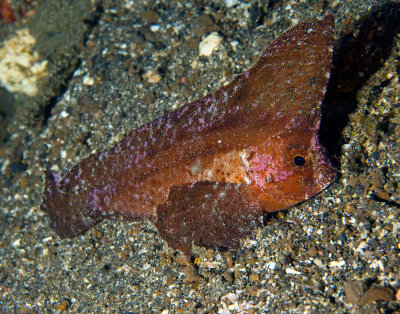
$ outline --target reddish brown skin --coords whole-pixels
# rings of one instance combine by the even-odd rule
[[[333,17],[329,12],[322,21],[311,23],[302,23],[288,30],[269,45],[251,69],[238,76],[229,84],[197,101],[188,104],[129,133],[124,139],[109,150],[91,155],[78,164],[62,179],[55,173],[47,172],[42,207],[51,217],[51,225],[61,237],[71,237],[81,233],[102,219],[114,216],[123,216],[129,219],[147,218],[155,223],[161,236],[172,247],[190,255],[193,244],[211,247],[236,248],[241,239],[262,223],[263,214],[288,208],[315,195],[328,186],[335,178],[335,172],[320,146],[317,135],[320,121],[320,106],[324,96],[330,73],[333,45]]]
[[[0,20],[3,20],[4,23],[14,23],[16,20],[14,12],[11,7],[8,1],[6,0],[0,0]]]

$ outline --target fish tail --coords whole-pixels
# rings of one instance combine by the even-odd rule
[[[89,198],[81,193],[67,192],[61,183],[61,179],[58,173],[47,171],[45,173],[45,189],[41,206],[41,209],[50,215],[52,229],[61,237],[72,237],[84,232],[90,227],[103,219],[101,213],[93,208],[94,206],[90,202]]]

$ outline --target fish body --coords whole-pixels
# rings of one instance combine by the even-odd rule
[[[229,84],[202,98],[165,115],[131,132],[121,141],[108,150],[91,155],[78,164],[62,179],[57,173],[46,171],[46,184],[41,208],[50,215],[52,228],[62,237],[71,237],[81,233],[104,218],[122,216],[131,219],[149,219],[154,222],[163,238],[174,248],[190,255],[192,243],[212,247],[232,248],[237,246],[240,239],[262,224],[262,214],[288,208],[315,195],[328,186],[335,178],[335,172],[319,143],[320,108],[328,82],[331,65],[333,46],[333,17],[328,13],[323,20],[312,23],[302,23],[288,30],[270,44],[252,68],[238,76]]]

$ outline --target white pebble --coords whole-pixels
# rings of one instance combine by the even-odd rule
[[[302,273],[294,269],[290,268],[286,268],[285,271],[287,274],[299,275]]]
[[[155,24],[153,25],[151,25],[150,30],[153,32],[158,32],[160,30],[160,26]]]
[[[229,8],[237,4],[237,0],[225,0],[225,3],[228,8]]]
[[[210,56],[220,43],[222,39],[218,34],[217,32],[212,32],[204,39],[200,42],[199,47],[199,55],[202,56]]]

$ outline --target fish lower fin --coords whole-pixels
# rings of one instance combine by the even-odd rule
[[[45,189],[41,206],[41,209],[48,213],[51,219],[51,227],[62,238],[75,236],[85,231],[90,227],[101,221],[104,218],[99,211],[95,210],[95,206],[90,203],[90,199],[81,193],[75,193],[71,191],[66,191],[65,187],[62,186],[60,177],[57,173],[49,171],[45,171]]]
[[[171,188],[167,201],[157,206],[157,219],[155,223],[160,235],[172,248],[180,250],[187,255],[191,255],[192,243],[201,246],[228,249],[238,248],[241,239],[250,234],[253,229],[263,225],[263,207],[249,199],[246,186],[241,184],[210,182],[198,182],[191,185],[179,185]]]

